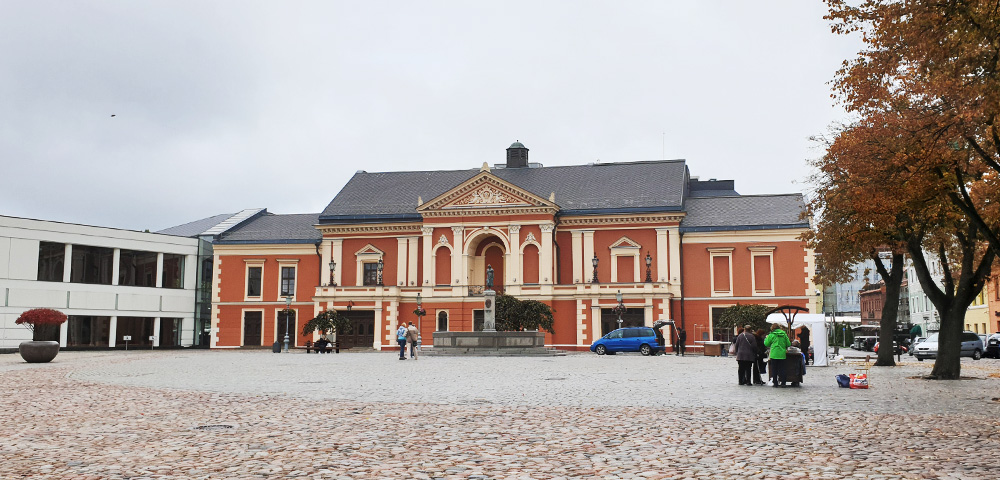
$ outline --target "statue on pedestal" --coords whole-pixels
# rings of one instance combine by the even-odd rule
[[[487,265],[486,274],[486,289],[492,289],[494,285],[494,271],[491,265]]]

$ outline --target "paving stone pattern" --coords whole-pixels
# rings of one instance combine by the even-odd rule
[[[579,354],[548,358],[423,357],[418,361],[399,361],[394,353],[281,354],[259,351],[174,351],[146,352],[61,352],[52,364],[27,365],[16,354],[0,356],[0,479],[17,479],[415,478],[419,479],[722,478],[780,479],[909,478],[995,479],[1000,476],[1000,403],[990,400],[1000,396],[1000,362],[963,360],[963,373],[974,379],[939,383],[911,377],[928,374],[931,363],[910,361],[899,367],[873,369],[871,390],[838,389],[833,375],[853,371],[853,366],[812,367],[801,389],[737,386],[735,361],[726,358]]]

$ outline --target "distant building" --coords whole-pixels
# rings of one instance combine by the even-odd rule
[[[0,349],[15,349],[20,342],[31,339],[31,331],[14,323],[22,311],[45,306],[68,314],[69,318],[56,339],[64,347],[122,348],[127,340],[132,347],[169,346],[191,346],[196,340],[194,319],[196,276],[197,240],[169,235],[4,216],[0,218]]]
[[[987,281],[985,290],[987,303],[987,318],[989,329],[993,333],[1000,333],[1000,264],[994,262],[991,275]]]
[[[300,331],[304,322],[325,309],[333,309],[352,319],[352,328],[337,335],[342,344],[376,349],[395,348],[395,328],[404,321],[419,325],[424,344],[431,344],[435,332],[481,330],[487,269],[494,271],[494,290],[523,299],[539,300],[554,308],[555,333],[546,335],[546,345],[573,350],[587,349],[591,342],[621,325],[651,325],[658,320],[672,320],[687,330],[688,345],[727,338],[732,332],[713,326],[721,311],[735,304],[796,305],[816,311],[813,254],[798,237],[808,228],[802,195],[738,195],[732,180],[702,180],[690,176],[686,162],[679,160],[546,167],[528,161],[528,148],[516,142],[507,149],[507,163],[468,170],[357,173],[320,214],[276,215],[262,211],[216,236],[213,242],[211,346],[221,348],[267,346],[289,334],[293,346],[315,338]],[[620,317],[613,311],[620,291],[624,310]],[[427,317],[413,314],[420,300]]]

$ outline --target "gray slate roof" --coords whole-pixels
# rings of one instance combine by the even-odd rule
[[[733,230],[749,230],[779,228],[805,228],[809,226],[808,221],[798,218],[805,208],[802,194],[784,194],[778,195],[718,196],[688,198],[685,204],[686,215],[680,226],[682,232]]]
[[[161,230],[155,233],[187,237],[194,237],[199,235],[216,225],[232,216],[234,214],[221,214]]]
[[[319,214],[293,214],[279,215],[267,213],[250,220],[243,224],[221,235],[214,243],[219,244],[253,244],[257,243],[280,244],[315,244],[321,240],[321,234],[315,227],[318,221]]]
[[[563,214],[620,213],[650,211],[678,211],[682,208],[687,169],[684,160],[653,161],[530,168],[493,169],[491,173],[504,180],[546,199],[554,192],[556,202]],[[319,216],[321,223],[403,220],[419,221],[421,217],[416,212],[418,197],[427,202],[480,173],[478,169],[469,170],[356,173]]]

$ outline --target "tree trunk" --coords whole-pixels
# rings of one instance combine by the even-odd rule
[[[893,252],[891,270],[887,273],[880,259],[875,256],[877,268],[885,284],[885,300],[880,321],[879,340],[879,349],[875,366],[895,366],[894,353],[895,355],[894,336],[897,323],[899,300],[903,273],[903,254]]]
[[[941,327],[938,333],[938,350],[930,377],[935,379],[956,380],[960,378],[961,368],[960,356],[961,348],[961,338],[965,314],[965,308],[958,311],[954,308],[950,308],[945,312],[941,314],[940,323]]]

